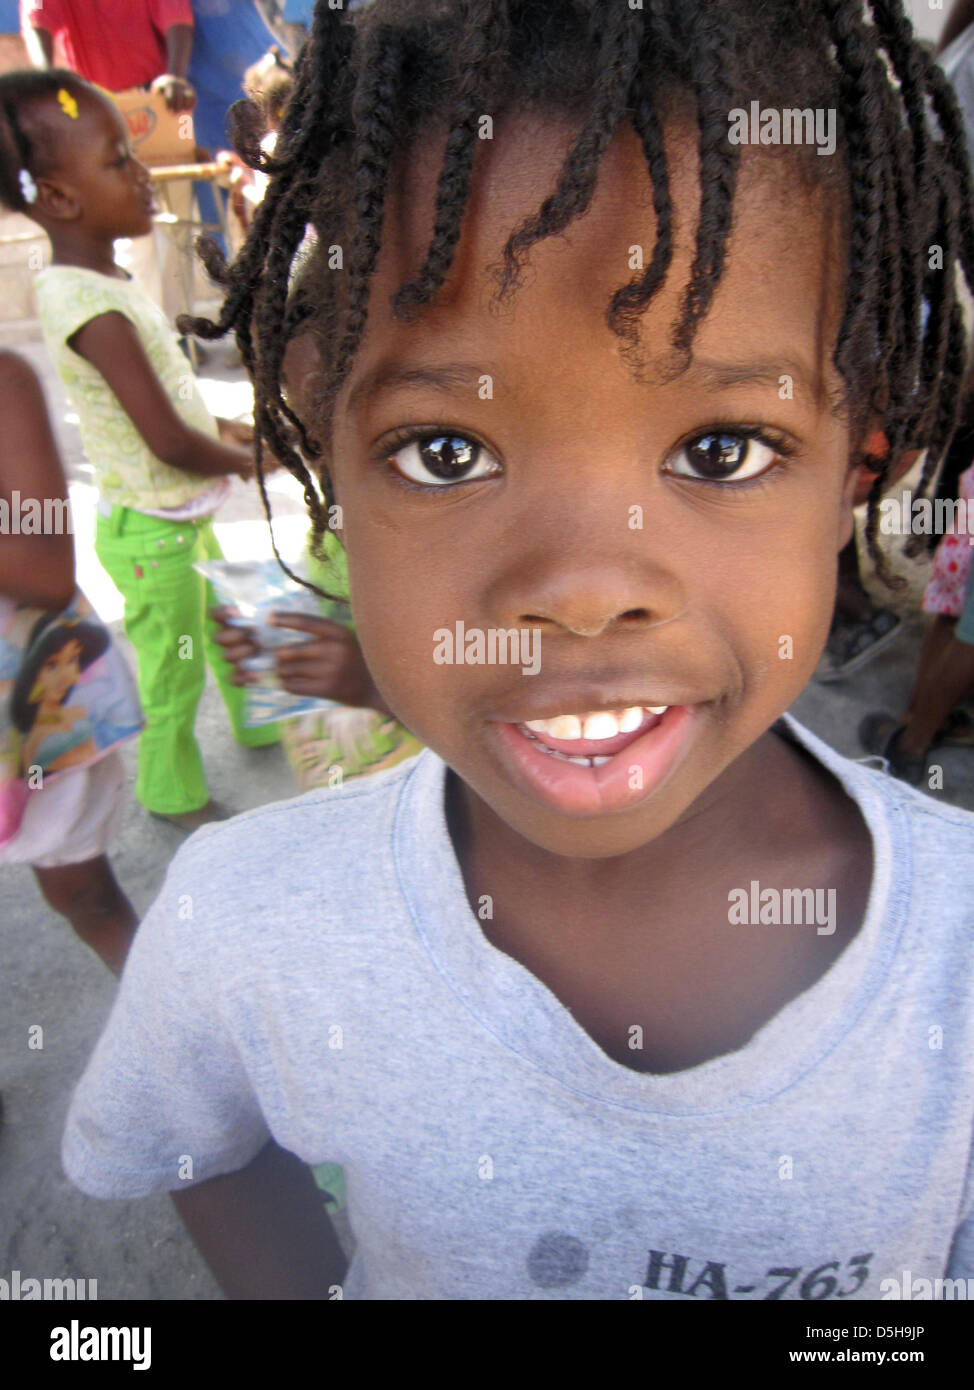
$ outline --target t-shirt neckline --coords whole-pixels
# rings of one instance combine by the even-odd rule
[[[872,1000],[889,972],[909,913],[909,840],[903,812],[880,797],[871,777],[786,715],[782,718],[788,734],[833,773],[861,811],[873,843],[873,872],[866,912],[859,933],[822,977],[767,1021],[743,1047],[683,1071],[661,1075],[636,1072],[610,1059],[550,990],[524,966],[489,943],[469,905],[445,816],[446,765],[430,749],[418,756],[404,781],[392,837],[398,878],[417,935],[436,972],[480,1027],[527,1066],[577,1095],[609,1105],[672,1116],[717,1114],[766,1102],[795,1084],[837,1048]]]

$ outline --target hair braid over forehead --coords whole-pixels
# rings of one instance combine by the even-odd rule
[[[731,111],[751,105],[834,111],[837,148],[828,158],[806,148],[772,153],[795,161],[806,179],[828,186],[844,230],[842,314],[833,356],[855,449],[878,420],[891,443],[871,495],[867,543],[885,574],[877,544],[878,497],[905,451],[927,449],[924,487],[930,485],[952,432],[966,349],[955,274],[974,279],[974,194],[958,106],[944,75],[915,41],[900,0],[641,0],[378,0],[352,17],[319,0],[310,38],[301,55],[277,150],[271,158],[261,153],[246,114],[238,117],[241,155],[272,178],[246,244],[231,268],[208,256],[228,292],[218,321],[186,320],[184,326],[209,338],[233,330],[255,384],[255,430],[305,488],[316,552],[324,534],[330,497],[327,450],[334,400],[354,361],[366,327],[393,166],[421,141],[440,139],[442,152],[429,243],[417,272],[392,295],[392,312],[407,320],[433,301],[450,273],[469,201],[483,118],[526,109],[572,122],[575,133],[554,187],[533,216],[511,229],[499,271],[498,296],[514,295],[533,246],[566,230],[590,206],[605,151],[623,122],[636,130],[651,181],[656,240],[644,268],[614,291],[605,318],[635,361],[641,316],[667,279],[673,259],[674,227],[664,130],[674,110],[696,118],[700,192],[691,269],[670,342],[685,365],[733,250],[732,230],[741,150],[729,138]],[[301,418],[281,389],[285,348],[296,333],[312,332],[321,366],[313,421]],[[293,270],[308,224],[315,229],[318,249],[296,277]],[[321,456],[317,481],[307,464]]]

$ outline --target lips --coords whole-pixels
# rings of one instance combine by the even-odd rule
[[[487,732],[499,761],[522,792],[563,815],[596,816],[627,810],[649,798],[666,782],[687,755],[700,725],[701,705],[669,705],[662,714],[651,714],[649,706],[643,706],[645,717],[639,728],[607,739],[553,739],[547,731],[529,728],[527,722],[487,722]],[[549,716],[550,723],[563,716]]]

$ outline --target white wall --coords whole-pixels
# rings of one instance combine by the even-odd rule
[[[933,40],[937,39],[947,15],[952,7],[953,0],[905,0],[904,7],[910,18],[918,37]]]

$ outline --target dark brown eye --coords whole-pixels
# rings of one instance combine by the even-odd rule
[[[441,436],[419,445],[419,456],[424,466],[437,477],[447,481],[454,481],[465,474],[476,461],[480,447],[461,437]]]
[[[487,476],[496,471],[496,460],[480,445],[465,437],[444,433],[417,439],[403,445],[390,456],[393,466],[409,480],[423,485],[448,484]]]
[[[738,481],[761,474],[771,467],[778,455],[773,447],[754,437],[722,431],[714,431],[700,436],[680,448],[674,457],[678,461],[683,461],[683,467],[671,465],[669,470],[677,475],[711,481]]]

